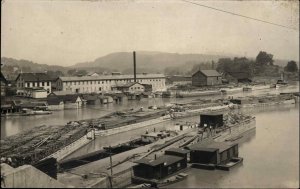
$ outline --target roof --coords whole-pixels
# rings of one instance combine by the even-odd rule
[[[106,80],[124,79],[134,79],[134,75],[103,75],[99,76],[92,76],[74,77],[58,77],[63,81],[89,81]],[[160,78],[164,78],[166,77],[162,74],[138,74],[136,75],[137,79],[143,79]]]
[[[24,89],[29,90],[42,92],[40,91],[47,91],[42,87],[27,87]]]
[[[222,152],[230,148],[236,144],[230,144],[223,142],[212,142],[207,144],[196,143],[189,146],[187,147],[191,150],[201,151],[214,152],[218,150],[220,151],[218,152]]]
[[[221,113],[215,112],[212,112],[208,113],[203,113],[199,115],[201,116],[223,116],[223,114]]]
[[[53,81],[54,79],[55,78],[51,78],[48,74],[44,73],[20,73],[16,79],[17,81],[18,79],[21,75],[25,82],[26,81]]]
[[[98,95],[94,95],[84,94],[82,95],[83,99],[88,100],[97,100],[98,99]]]
[[[165,164],[163,165],[166,166],[177,162],[182,160],[183,159],[185,158],[183,157],[176,156],[170,155],[164,155],[159,157],[155,160],[153,160],[146,158],[141,159],[137,161],[134,162],[136,163],[143,164],[151,166],[156,166],[161,164]]]
[[[59,105],[63,100],[56,96],[49,96],[48,95],[47,100],[48,105]]]
[[[199,72],[203,73],[205,76],[210,77],[219,77],[222,75],[220,73],[215,70],[200,70],[196,72],[192,75],[194,75]]]
[[[165,151],[166,152],[175,152],[181,154],[185,154],[189,153],[189,150],[184,149],[180,148],[172,148]]]
[[[68,101],[73,103],[76,102],[77,98],[80,97],[78,94],[70,94],[66,95],[57,95],[58,97],[59,98],[63,100],[64,102]]]
[[[123,85],[116,86],[116,87],[120,87],[125,88],[130,87],[136,84],[143,85],[137,82],[130,82],[128,83],[127,83]]]
[[[8,82],[4,76],[2,72],[0,72],[0,81],[4,82],[6,85]]]

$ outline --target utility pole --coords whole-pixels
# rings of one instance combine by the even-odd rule
[[[111,175],[112,177],[113,174],[113,172],[112,167],[113,169],[112,164],[112,158],[111,153],[112,155],[111,150],[111,146],[109,146],[110,152],[109,150],[110,161]]]

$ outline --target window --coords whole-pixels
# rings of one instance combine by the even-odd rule
[[[42,82],[42,86],[44,86],[44,82]]]
[[[35,82],[33,82],[33,87],[35,87]]]
[[[99,87],[99,91],[101,91],[101,87]]]
[[[100,84],[100,81],[98,81],[98,84]]]
[[[90,84],[92,84],[92,81],[90,81]]]
[[[181,164],[179,163],[177,163],[177,168],[180,168],[181,166]]]
[[[47,86],[50,86],[50,82],[47,82]]]
[[[102,81],[102,84],[104,84],[104,81]]]

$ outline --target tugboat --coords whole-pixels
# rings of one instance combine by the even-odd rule
[[[277,80],[276,84],[273,84],[273,88],[279,89],[279,88],[288,86],[288,84],[284,79],[284,73],[281,74],[281,79]]]

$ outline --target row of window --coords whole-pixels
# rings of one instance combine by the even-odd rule
[[[50,82],[31,82],[33,83],[29,82],[30,83],[26,82],[25,85],[25,87],[39,87],[50,86]],[[18,83],[18,87],[24,87],[24,83]]]
[[[65,81],[62,83],[69,85],[74,85],[89,84],[99,84],[110,83],[114,81],[117,82],[132,82],[135,80],[126,79],[122,79],[124,80],[115,80],[111,81],[113,80],[97,81]],[[161,81],[161,79],[159,79],[153,80],[155,79],[149,81]],[[137,82],[142,82],[145,80],[137,80]]]

